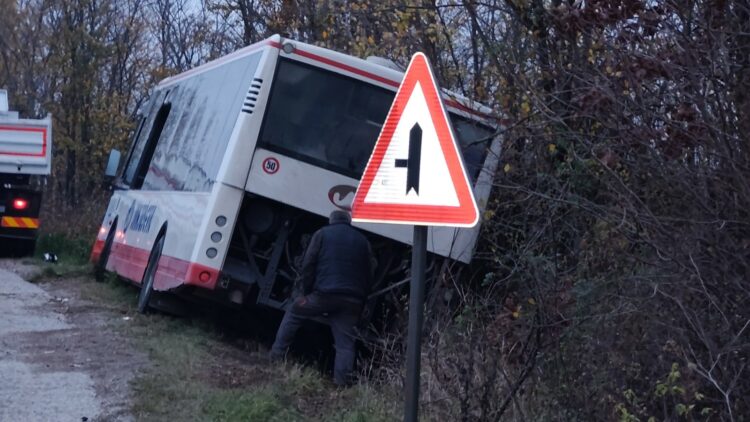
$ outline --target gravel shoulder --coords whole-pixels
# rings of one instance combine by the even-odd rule
[[[134,419],[130,412],[130,381],[148,365],[147,354],[137,350],[116,328],[120,324],[127,323],[127,318],[116,309],[81,298],[84,280],[75,278],[63,280],[32,283],[25,280],[35,278],[39,271],[37,267],[19,260],[0,260],[0,342],[0,414],[0,420],[59,421],[129,421]]]

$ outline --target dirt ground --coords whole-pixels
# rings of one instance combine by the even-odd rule
[[[92,303],[81,298],[79,282],[42,282],[33,284],[27,281],[37,276],[38,268],[21,260],[1,259],[0,265],[0,337],[0,420],[6,421],[129,421],[134,419],[130,412],[130,382],[148,363],[147,354],[137,349],[112,326],[129,317],[106,305]]]

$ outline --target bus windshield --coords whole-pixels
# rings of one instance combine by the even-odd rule
[[[358,80],[290,60],[281,59],[278,67],[259,140],[260,146],[357,179],[361,177],[394,97],[395,92],[364,83]],[[470,179],[474,181],[483,162],[489,142],[474,142],[490,137],[492,130],[469,120],[451,115],[454,129],[463,150],[463,156]]]

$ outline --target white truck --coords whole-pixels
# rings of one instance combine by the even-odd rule
[[[139,122],[90,257],[100,273],[111,270],[141,286],[139,310],[148,308],[153,291],[169,291],[239,305],[260,305],[281,310],[289,300],[303,252],[313,232],[326,223],[330,211],[348,208],[404,73],[373,60],[362,59],[276,36],[165,80],[153,89],[148,104],[142,108]],[[481,213],[486,204],[500,152],[499,124],[488,108],[445,92],[444,100]],[[410,226],[356,224],[370,239],[379,261],[373,292],[403,280],[408,267],[405,253],[412,239]],[[433,257],[465,262],[471,261],[480,227],[465,229],[434,227],[428,231],[428,249]],[[120,153],[115,150],[108,165],[109,175],[114,177]]]
[[[21,119],[18,112],[9,111],[7,90],[0,90],[0,245],[14,253],[23,255],[33,253],[37,236],[42,195],[41,187],[46,176],[50,175],[52,152],[52,128],[50,116],[43,119]]]

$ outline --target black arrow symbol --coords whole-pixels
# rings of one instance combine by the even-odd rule
[[[413,188],[416,194],[419,195],[419,185],[421,157],[422,130],[417,122],[410,131],[409,144],[409,150],[408,159],[395,159],[395,168],[407,168],[407,174],[406,195]]]

